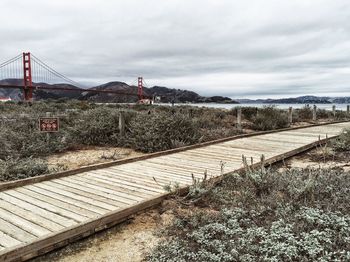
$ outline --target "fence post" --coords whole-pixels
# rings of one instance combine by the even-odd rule
[[[350,113],[350,105],[347,105],[347,114],[349,117]]]
[[[336,107],[334,104],[332,107],[333,116],[335,119],[336,115]]]
[[[313,121],[317,121],[317,107],[315,104],[313,107],[313,114],[312,119]]]
[[[119,132],[120,136],[124,136],[125,134],[125,117],[123,112],[120,112],[119,115]]]
[[[46,141],[49,145],[50,139],[50,133],[48,132],[46,132]],[[50,116],[51,118],[51,112],[46,112],[45,116],[49,118]]]
[[[239,106],[239,108],[237,108],[237,129],[242,130],[242,110]]]
[[[288,112],[288,119],[289,125],[292,125],[293,121],[293,108],[291,107],[289,107]]]

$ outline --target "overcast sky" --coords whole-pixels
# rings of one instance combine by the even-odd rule
[[[350,95],[350,0],[164,0],[116,0],[112,1],[92,0],[0,0],[0,63],[24,51],[30,51],[60,72],[79,82],[91,85],[116,80],[133,83],[137,76],[143,76],[148,85],[161,85],[169,87],[192,90],[204,95],[225,95],[233,98],[286,97],[311,94],[316,95]]]

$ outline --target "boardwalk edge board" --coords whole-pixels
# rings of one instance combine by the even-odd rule
[[[157,197],[140,203],[134,206],[126,208],[122,210],[113,211],[96,219],[92,219],[78,226],[73,226],[56,233],[40,238],[28,245],[24,244],[19,245],[9,250],[0,252],[0,261],[8,262],[9,261],[24,261],[29,259],[46,253],[93,234],[96,232],[109,228],[126,220],[131,216],[134,215],[143,210],[157,206],[167,197],[171,195],[170,193],[166,193]],[[326,142],[331,138],[326,138],[319,141],[316,141],[288,152],[275,156],[266,160],[264,165],[269,165],[284,160],[293,156],[299,154]],[[240,168],[226,173],[221,176],[215,177],[211,179],[214,183],[220,181],[222,177],[234,173],[239,173],[244,171],[244,168]],[[180,194],[183,194],[188,191],[189,186],[180,189]],[[258,167],[262,164],[258,162],[252,165],[252,167]]]
[[[329,125],[340,123],[345,123],[350,121],[334,121],[334,122],[309,125],[296,127],[279,129],[267,131],[255,132],[254,133],[237,135],[220,139],[197,144],[163,151],[144,155],[142,156],[136,157],[113,161],[105,163],[95,165],[91,165],[75,169],[52,174],[43,175],[10,182],[0,183],[0,192],[6,190],[35,183],[68,176],[99,169],[114,166],[130,163],[170,154],[203,147],[220,143],[239,139],[267,134],[276,133],[286,131],[295,130],[313,127]]]

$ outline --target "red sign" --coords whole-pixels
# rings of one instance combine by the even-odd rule
[[[39,126],[40,132],[58,132],[59,130],[59,119],[56,117],[47,117],[43,118],[39,118]]]

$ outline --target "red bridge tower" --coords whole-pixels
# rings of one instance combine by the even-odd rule
[[[142,100],[143,98],[143,77],[138,77],[138,96],[139,100]]]
[[[24,95],[25,101],[32,101],[33,95],[32,77],[31,66],[31,57],[29,52],[27,53],[23,53],[23,66],[24,72],[23,70],[24,80]]]

